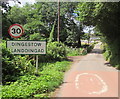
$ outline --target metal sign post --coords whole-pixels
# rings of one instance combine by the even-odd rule
[[[32,55],[36,55],[36,73],[38,73],[38,54],[46,54],[46,41],[33,41],[27,40],[29,41],[23,40],[25,41],[19,40],[15,40],[17,41],[9,41],[5,42],[8,44],[6,44],[8,49],[9,49],[12,54],[21,54],[28,55],[26,54]],[[22,36],[24,32],[23,27],[21,25],[17,24],[14,24],[10,26],[8,30],[9,35],[14,38],[18,38]]]
[[[38,55],[36,55],[36,73],[38,73]]]
[[[36,61],[35,65],[36,63],[36,68],[35,72],[38,73],[38,55],[41,54],[39,55],[44,54],[46,54],[46,41],[33,41],[19,40],[14,41],[12,40],[13,41],[9,41],[5,42],[8,44],[6,44],[8,49],[9,49],[12,54],[16,54],[19,55],[17,54],[25,55],[29,54],[27,55],[36,55]]]

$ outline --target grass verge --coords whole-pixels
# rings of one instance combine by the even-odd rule
[[[37,76],[33,75],[28,75],[30,74],[22,76],[21,75],[20,79],[15,82],[14,82],[9,85],[2,86],[2,99],[7,99],[5,98],[12,99],[32,99],[37,97],[42,98],[49,98],[49,94],[53,91],[58,87],[59,87],[60,83],[61,85],[63,81],[63,75],[65,71],[69,69],[70,65],[70,62],[66,61],[62,61],[62,62],[51,63],[45,64],[45,65],[40,68],[42,68],[38,74]]]

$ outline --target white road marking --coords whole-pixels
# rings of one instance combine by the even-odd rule
[[[103,79],[96,74],[88,73],[80,73],[82,74],[78,74],[75,79],[75,85],[76,89],[79,89],[79,80],[80,76],[87,75],[91,75],[95,77],[99,80],[102,85],[102,87],[100,91],[95,91],[87,93],[90,94],[99,94],[99,95],[108,91],[108,86],[107,85],[103,80]],[[91,81],[93,81],[92,77],[90,80]]]
[[[93,80],[94,79],[90,78],[90,81],[93,82]]]

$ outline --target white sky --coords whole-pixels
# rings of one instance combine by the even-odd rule
[[[15,6],[13,5],[17,4],[20,6],[26,5],[24,4],[27,3],[34,4],[35,2],[35,0],[18,0],[22,3],[20,4],[11,0],[9,2],[10,6]]]

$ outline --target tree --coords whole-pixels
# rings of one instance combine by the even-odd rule
[[[58,21],[57,14],[58,14],[57,9],[57,4],[54,2],[50,3],[42,2],[38,2],[34,4],[26,4],[25,6],[21,7],[17,6],[17,5],[11,8],[10,11],[6,12],[6,18],[9,24],[6,28],[9,28],[10,24],[14,24],[15,23],[21,24],[24,28],[25,32],[22,38],[23,39],[30,39],[30,35],[32,35],[36,33],[39,33],[39,37],[40,35],[41,39],[43,38],[49,38],[51,33],[52,33],[54,41],[58,40],[57,39],[57,24],[54,25],[56,19],[56,23]],[[77,26],[77,23],[76,25],[74,16],[75,17],[74,13],[76,6],[79,3],[60,3],[60,41],[63,42],[67,41],[68,38],[69,40],[69,35],[71,35],[73,41],[70,42],[74,43],[78,42],[79,46],[81,46],[80,41],[80,26]],[[6,37],[7,31],[5,31],[5,33],[4,37]],[[10,38],[9,34],[7,37]],[[2,29],[5,30],[9,30],[7,29]],[[53,28],[54,26],[54,30]]]
[[[78,20],[82,21],[83,23],[87,25],[91,25],[96,26],[106,39],[107,40],[105,40],[108,45],[110,51],[109,51],[110,53],[108,54],[111,54],[109,58],[110,58],[110,62],[114,65],[116,65],[120,64],[120,60],[119,56],[120,57],[119,53],[120,45],[120,29],[119,31],[120,22],[119,24],[120,19],[119,14],[120,16],[120,9],[119,11],[120,7],[119,5],[120,3],[118,2],[101,2],[97,3],[79,3],[78,7],[77,11],[78,9],[78,16],[79,14]],[[112,18],[111,16],[112,14]],[[120,68],[120,65],[119,66]]]
[[[9,34],[8,36],[8,31],[7,31],[9,26],[13,23],[12,21],[7,18],[7,13],[10,11],[11,7],[8,2],[10,0],[2,0],[4,1],[0,1],[0,5],[2,8],[2,31],[3,35],[2,33],[3,39],[10,38]],[[14,2],[18,2],[20,4],[19,0],[13,0]]]

